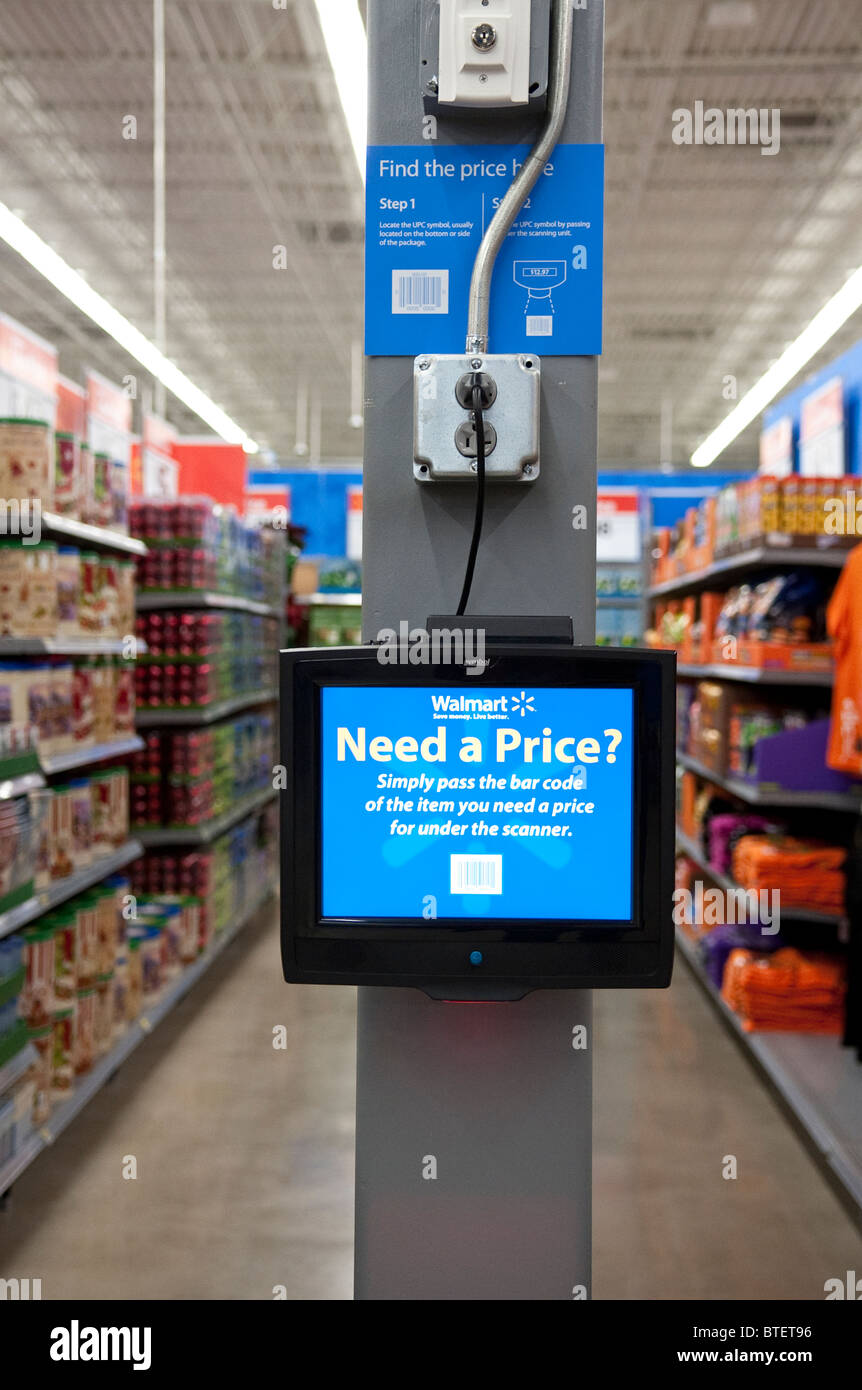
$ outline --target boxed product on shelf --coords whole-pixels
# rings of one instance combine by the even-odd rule
[[[107,855],[128,840],[129,826],[128,770],[124,767],[99,768],[89,775],[54,783],[51,787],[31,792],[28,797],[34,830],[31,840],[31,858],[37,887],[44,887],[52,881],[64,878]]]
[[[27,731],[26,743],[46,759],[96,743],[106,743],[129,737],[134,731],[135,694],[133,666],[121,658],[58,658],[39,660],[19,660],[0,663],[0,730],[19,731],[14,738],[2,739],[4,746],[21,746],[21,731]]]
[[[712,659],[719,661],[733,654],[741,665],[781,670],[825,671],[831,669],[832,649],[826,634],[826,612],[829,584],[821,575],[804,571],[793,572],[765,579],[755,586],[743,585],[729,591],[716,621]]]
[[[117,874],[45,915],[40,921],[20,935],[21,966],[16,1007],[35,1052],[31,1072],[35,1121],[40,1124],[48,1117],[52,1103],[64,1098],[73,1090],[76,1078],[87,1072],[136,1016],[128,1007],[124,982],[118,993],[114,976],[125,966],[128,939],[135,929],[125,918],[124,907],[130,902],[128,877]]]
[[[7,501],[37,500],[44,510],[52,510],[54,498],[53,429],[47,421],[22,418],[2,418],[0,422],[0,497]]]
[[[59,618],[57,584],[57,545],[50,541],[24,545],[15,539],[0,539],[0,636],[25,637],[52,637],[56,635]]]
[[[224,930],[247,915],[249,909],[276,880],[278,848],[277,811],[270,804],[233,827],[204,849],[190,851],[186,849],[149,851],[133,865],[131,873],[132,891],[140,897],[170,895],[196,910],[199,934],[199,949],[203,950]]]
[[[35,862],[30,805],[28,797],[24,795],[0,801],[0,911],[4,911],[32,895],[35,871]]]
[[[597,609],[596,620],[596,645],[618,648],[638,646],[642,640],[642,626],[640,614],[637,609],[625,608],[614,608],[612,602]]]
[[[181,541],[187,544],[196,543],[207,549],[213,548],[217,542],[218,529],[216,504],[208,497],[183,496],[174,500],[160,499],[135,500],[130,509],[130,525],[132,534],[152,546],[165,541]]]
[[[271,714],[257,712],[199,730],[152,732],[145,737],[145,748],[137,753],[132,761],[131,780],[132,824],[137,827],[200,825],[225,813],[236,801],[271,784],[272,768],[275,761],[275,726]]]
[[[75,434],[71,432],[57,430],[55,433],[54,510],[60,515],[76,519],[80,516],[83,492],[83,484],[80,443]]]
[[[602,561],[597,564],[596,579],[596,595],[600,598],[638,598],[643,592],[643,576],[641,564],[629,564],[620,562],[610,563]]]
[[[137,616],[136,634],[147,650],[136,662],[136,702],[142,709],[203,708],[215,702],[274,688],[277,684],[278,621],[242,612],[197,610],[144,612]]]
[[[134,564],[113,555],[84,551],[75,546],[42,541],[35,545],[23,544],[16,540],[4,539],[0,541],[0,636],[27,638],[75,638],[83,636],[121,637],[134,631]]]
[[[290,580],[291,593],[295,596],[306,597],[313,595],[319,591],[319,567],[317,561],[307,557],[297,558],[292,568]]]
[[[150,499],[135,502],[130,509],[131,534],[147,542],[148,553],[138,561],[138,582],[141,592],[178,591],[211,591],[280,606],[286,560],[286,539],[284,534],[243,522],[231,507],[218,506],[207,497],[182,497],[171,501]]]
[[[765,669],[819,672],[831,670],[833,651],[826,632],[826,611],[833,575],[829,579],[802,569],[764,579],[756,585],[736,585],[724,594],[708,593],[657,603],[649,643],[677,649],[683,662],[694,664],[728,663]]]
[[[702,682],[698,685],[695,699],[689,711],[689,752],[712,771],[723,775],[727,771],[729,740],[729,729],[733,699],[732,693],[728,686],[713,682]]]
[[[328,647],[361,645],[361,609],[357,606],[343,606],[334,602],[314,606],[310,611],[308,641],[310,646]]]
[[[318,561],[318,582],[319,592],[335,595],[342,593],[358,594],[361,590],[361,564],[346,557],[325,556]]]
[[[779,549],[810,548],[815,544],[842,547],[853,543],[854,537],[834,534],[829,522],[836,497],[846,503],[848,498],[862,500],[862,479],[858,475],[827,478],[793,475],[780,479],[761,475],[724,486],[716,496],[705,499],[697,509],[691,509],[675,528],[659,528],[654,535],[652,584],[659,584],[708,569],[714,561],[770,544]]]

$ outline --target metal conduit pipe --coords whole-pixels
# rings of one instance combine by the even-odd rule
[[[536,143],[501,201],[499,208],[486,231],[475,260],[470,287],[466,350],[468,354],[487,352],[491,282],[497,255],[516,218],[543,171],[559,139],[567,111],[572,63],[572,46],[574,18],[572,0],[553,0],[549,68],[548,103],[545,124]]]

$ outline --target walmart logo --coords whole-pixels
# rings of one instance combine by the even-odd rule
[[[520,696],[512,696],[511,710],[512,714],[520,712],[521,717],[524,717],[527,712],[534,714],[535,710],[534,697],[526,695],[525,691],[521,690]]]

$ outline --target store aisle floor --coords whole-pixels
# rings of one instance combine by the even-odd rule
[[[42,1278],[44,1298],[268,1299],[283,1285],[288,1299],[345,1299],[351,1297],[354,990],[286,987],[280,979],[273,911],[268,910],[239,937],[192,993],[18,1183],[0,1222],[0,1276]],[[825,1280],[862,1267],[862,1240],[805,1150],[681,963],[671,991],[597,994],[594,1296],[598,1298],[822,1299]],[[721,1176],[728,1154],[737,1159],[737,1180]],[[286,1027],[287,1049],[273,1048],[273,1029]],[[129,1154],[137,1158],[137,1179],[123,1179]]]
[[[352,989],[288,987],[281,978],[275,910],[264,909],[66,1131],[17,1182],[7,1212],[0,1214],[0,1275],[42,1277],[43,1298],[272,1299],[275,1287],[284,1285],[288,1299],[344,1299],[352,1297],[353,1143],[355,993]],[[122,1177],[128,1154],[137,1159],[137,1179]],[[286,1048],[273,1048],[274,1028],[286,1028]]]

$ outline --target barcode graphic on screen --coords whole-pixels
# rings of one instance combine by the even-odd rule
[[[527,336],[552,336],[553,332],[553,316],[527,316],[526,323],[526,332]]]
[[[448,314],[449,282],[449,270],[392,271],[392,314],[410,314]]]
[[[450,893],[455,894],[489,894],[498,895],[502,893],[502,855],[486,855],[465,854],[450,856]]]

